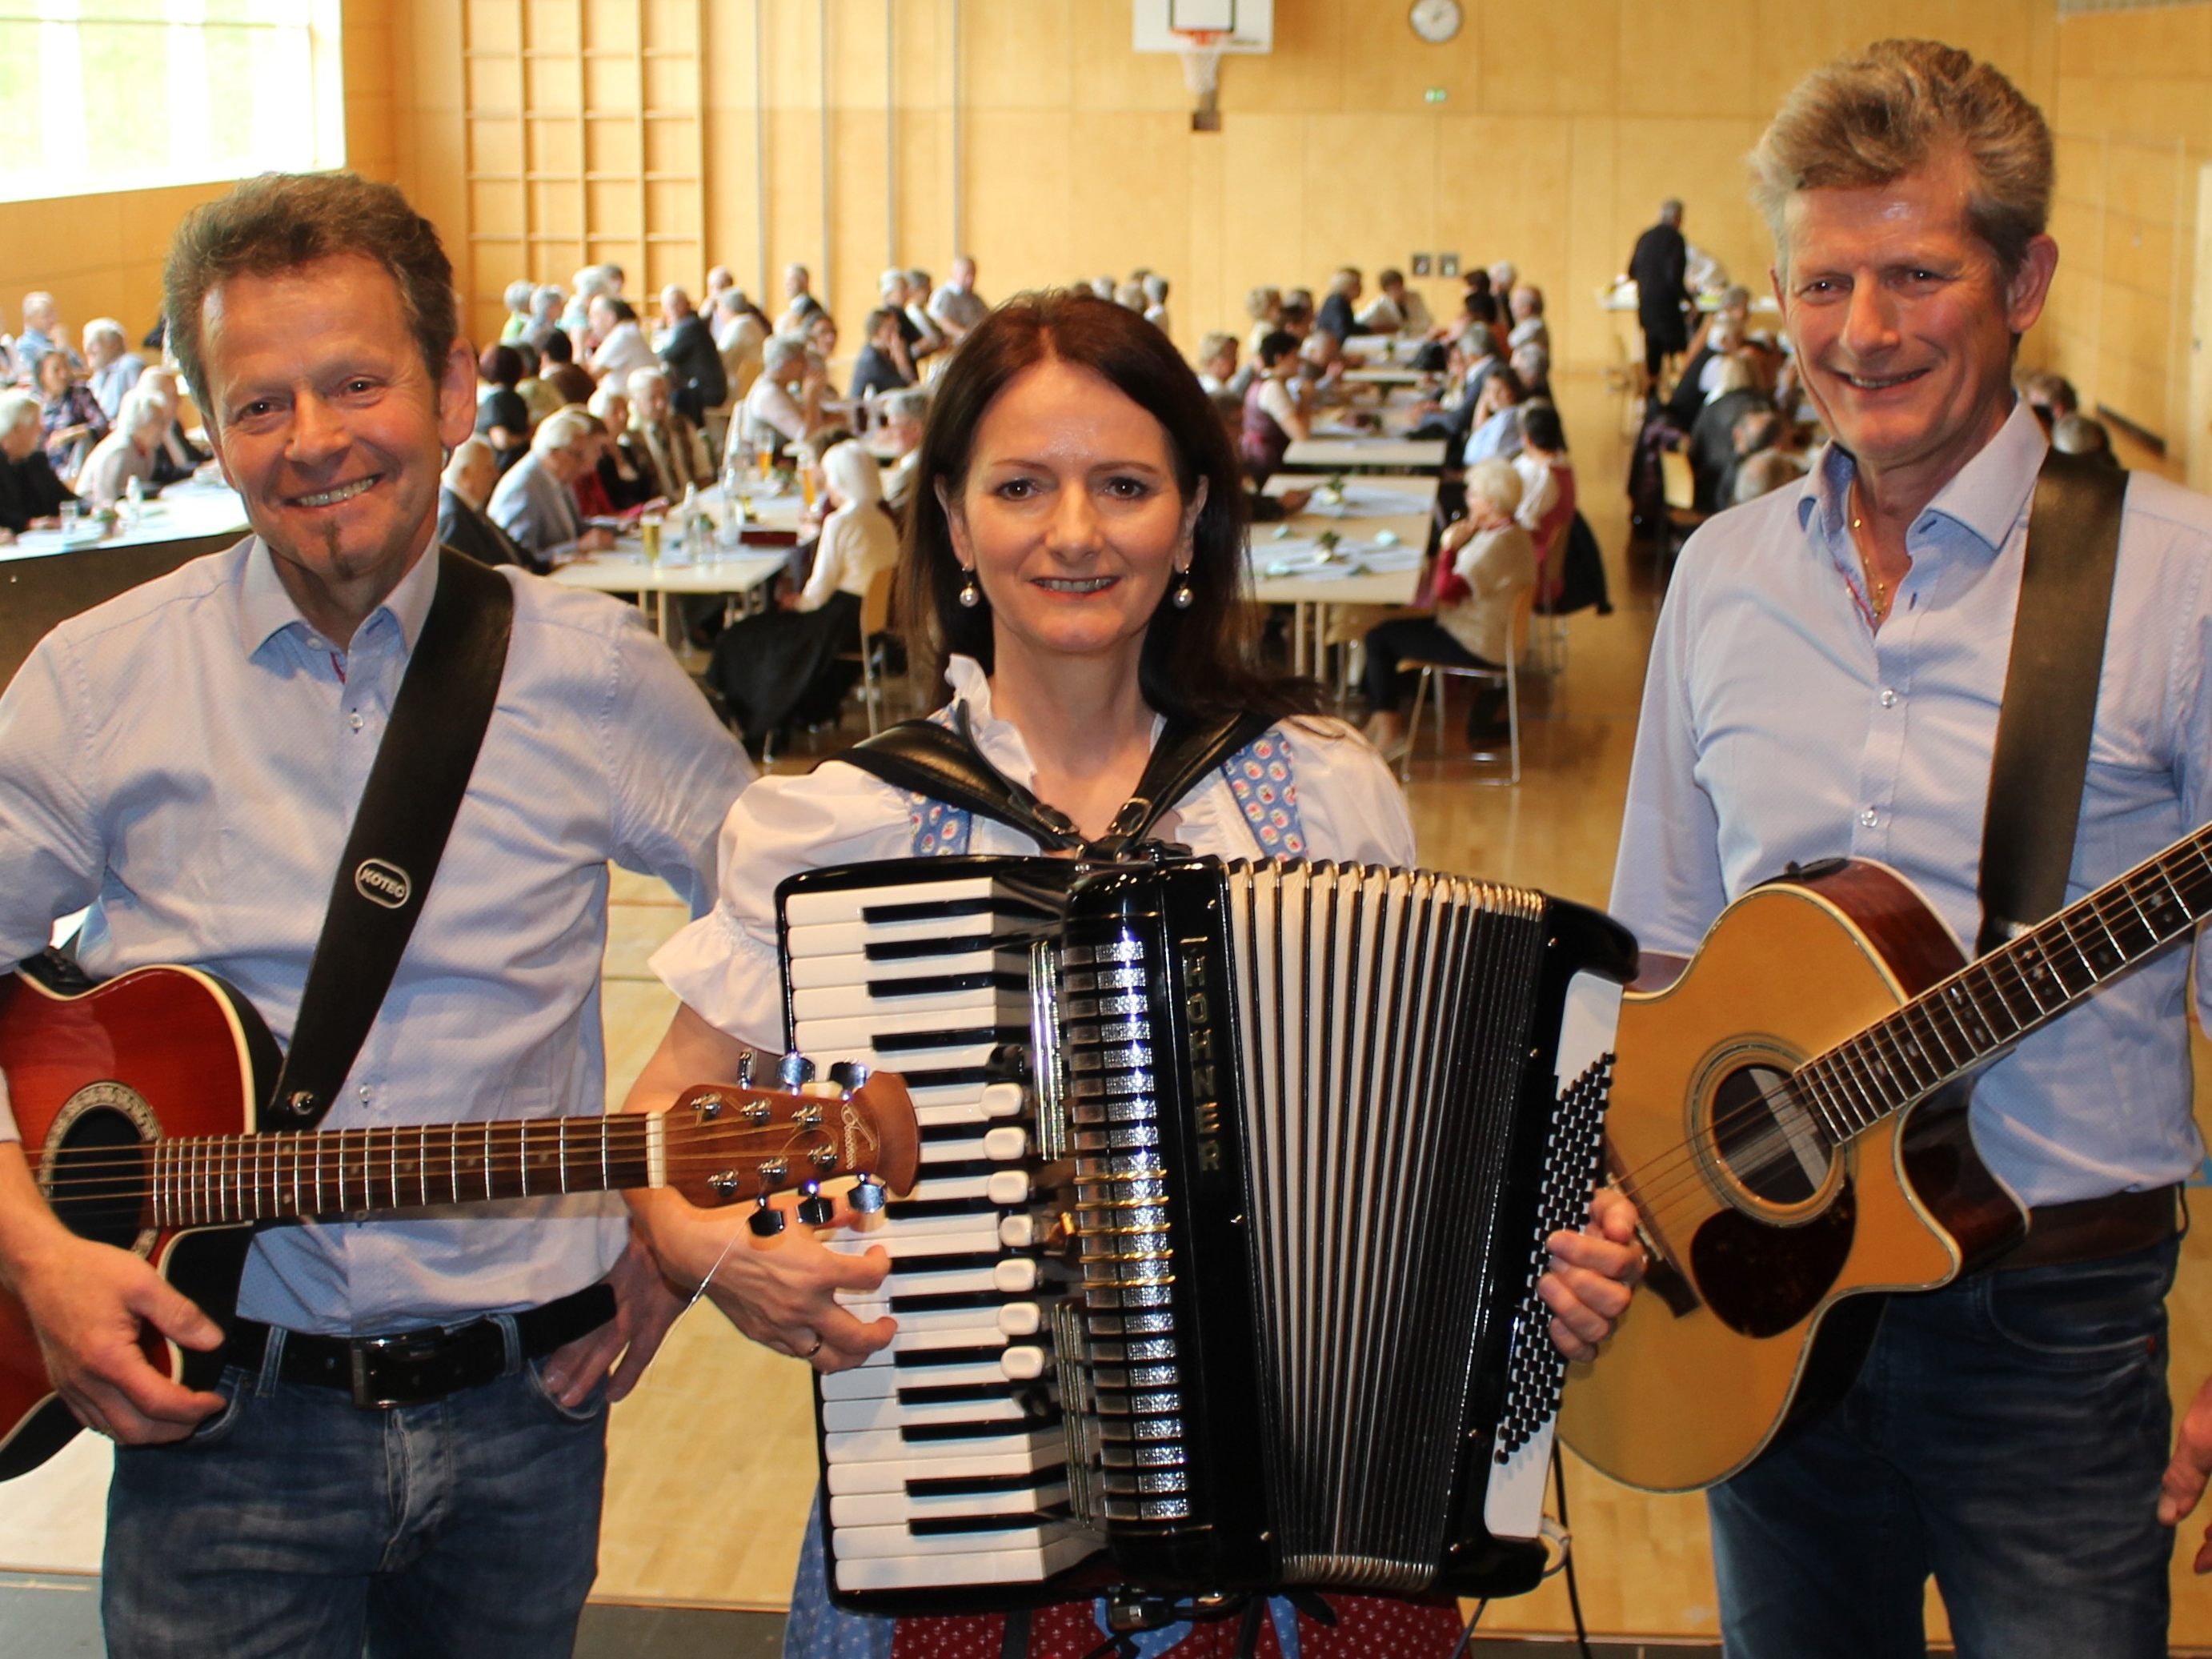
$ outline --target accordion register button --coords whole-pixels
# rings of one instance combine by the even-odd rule
[[[1035,1380],[1044,1374],[1047,1364],[1046,1352],[1042,1347],[1024,1345],[1009,1347],[1000,1355],[1000,1366],[1002,1374],[1010,1380],[1019,1381]]]
[[[981,1095],[980,1102],[984,1115],[994,1118],[1011,1116],[1019,1113],[1024,1103],[1024,1091],[1020,1085],[1009,1082],[995,1082],[985,1085]]]
[[[985,1158],[996,1162],[1012,1162],[1024,1158],[1027,1153],[1029,1143],[1026,1133],[1022,1128],[1008,1127],[992,1129],[983,1136],[983,1150]]]
[[[1033,1303],[1017,1303],[1008,1304],[999,1310],[996,1325],[1000,1331],[1010,1336],[1024,1336],[1035,1334],[1042,1327],[1042,1315],[1038,1305]]]
[[[1033,1259],[1018,1258],[1001,1261],[994,1265],[992,1274],[994,1289],[1008,1294],[1021,1294],[1034,1290],[1038,1281],[1038,1266]]]
[[[1037,1235],[1036,1218],[1026,1213],[1017,1213],[1000,1218],[997,1229],[999,1239],[1007,1249],[1024,1249],[1035,1247]]]
[[[1010,1206],[1027,1201],[1030,1192],[1030,1181],[1026,1172],[1019,1170],[994,1172],[987,1181],[986,1195],[994,1206]]]

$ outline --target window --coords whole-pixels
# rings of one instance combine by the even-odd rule
[[[344,153],[337,0],[0,0],[0,129],[11,136],[0,149],[0,200],[22,200],[237,179],[269,170],[311,170],[343,166]]]

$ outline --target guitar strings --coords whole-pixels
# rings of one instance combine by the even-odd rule
[[[1747,1140],[1745,1155],[1728,1157],[1720,1149],[1724,1133],[1785,1100],[1820,1124],[1822,1139],[1836,1152],[1899,1109],[1877,1107],[1873,1121],[1838,1133],[1833,1116],[1800,1082],[1816,1069],[1844,1065],[1853,1049],[1872,1049],[1861,1068],[1880,1084],[1905,1079],[1914,1098],[1925,1098],[1970,1069],[1946,1060],[1938,1080],[1923,1087],[1881,1050],[1881,1034],[1893,1025],[1910,1032],[1915,1008],[1928,1010],[1942,988],[1978,972],[1998,993],[1996,1004],[2017,1029],[1997,1047],[2021,1041],[2075,1000],[2153,951],[2182,936],[2203,916],[2203,902],[2212,896],[2212,862],[2205,845],[2209,830],[2118,878],[2069,909],[2077,921],[2092,917],[2126,961],[2100,973],[2063,911],[1989,956],[1970,963],[1849,1039],[1802,1063],[1777,1085],[1714,1116],[1705,1127],[1617,1178],[1644,1214],[1655,1223],[1703,1194],[1709,1181],[1703,1164],[1708,1156],[1744,1173],[1764,1175],[1797,1159],[1787,1132],[1773,1121]],[[2090,986],[2071,993],[2055,968],[2047,969],[2060,991],[2059,1008],[2045,1008],[2024,963],[2032,951],[2048,964],[2051,945],[2062,939],[2090,975]],[[2136,893],[2154,878],[2182,915],[2181,923],[2166,930],[2153,921]],[[2131,921],[2152,934],[2152,942],[2131,957],[2112,927]],[[1848,1088],[1864,1091],[1844,1070],[1834,1093],[1848,1110],[1862,1109],[1850,1102]],[[2178,873],[2160,866],[2187,855],[2207,866],[2202,873]],[[1970,993],[1970,1001],[1985,1031],[1996,1036],[1986,999]],[[2037,1014],[2022,1022],[2006,991],[2022,994]],[[1914,1048],[1924,1060],[1932,1045],[1913,1036]],[[1893,1039],[1889,1047],[1900,1060],[1908,1051]],[[1945,1054],[1939,1033],[1933,1051]],[[2164,902],[2152,894],[2153,908]]]

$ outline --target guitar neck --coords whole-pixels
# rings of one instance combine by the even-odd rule
[[[2117,975],[2184,934],[2212,909],[2212,825],[2208,825],[1936,985],[1862,1032],[1802,1065],[1794,1075],[1808,1105],[1838,1141],[1923,1100],[2066,1012]]]
[[[305,1133],[163,1139],[147,1149],[153,1220],[161,1227],[224,1224],[312,1215],[391,1211],[467,1202],[659,1186],[665,1181],[664,1120],[660,1115],[617,1114],[603,1116],[413,1125]]]

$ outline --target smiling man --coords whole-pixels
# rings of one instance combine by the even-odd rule
[[[227,980],[289,1042],[347,831],[442,576],[434,537],[442,459],[471,428],[471,351],[457,330],[451,269],[432,229],[393,188],[346,176],[266,176],[195,212],[181,228],[166,272],[169,337],[254,533],[64,624],[40,644],[0,700],[0,951],[11,962],[44,946],[53,919],[88,906],[79,955],[93,976],[182,960]],[[28,1310],[55,1389],[84,1425],[118,1441],[102,1591],[111,1653],[116,1656],[565,1653],[595,1569],[606,1404],[634,1382],[676,1305],[628,1231],[619,1199],[578,1196],[303,1222],[258,1234],[228,1329],[130,1254],[72,1236],[46,1206],[0,1111],[0,1277]],[[605,1103],[599,988],[610,860],[663,877],[698,912],[714,890],[716,829],[748,772],[740,753],[663,648],[620,606],[507,569],[512,634],[494,713],[419,923],[325,1128],[592,1114]],[[149,1334],[223,1355],[219,1387],[197,1393],[149,1366],[137,1342]]]
[[[1961,940],[1978,934],[1980,842],[1998,707],[2040,692],[2005,680],[2043,434],[2011,386],[2015,345],[2041,312],[2058,257],[2045,228],[2053,184],[2051,138],[2040,113],[1992,68],[1936,43],[1888,41],[1814,73],[1790,94],[1754,155],[1757,197],[1775,235],[1774,283],[1809,393],[1833,440],[1807,482],[1711,520],[1686,547],[1655,640],[1612,906],[1651,951],[1687,956],[1725,902],[1793,865],[1844,856],[1881,860],[1911,878]],[[2029,1239],[2009,1256],[1936,1292],[1893,1297],[1849,1394],[1710,1496],[1728,1651],[1744,1659],[1919,1653],[1925,1580],[1937,1580],[1962,1654],[2145,1659],[2165,1653],[2171,1525],[2196,1504],[2212,1453],[2212,1384],[2200,1395],[2170,1449],[2163,1299],[2175,1267],[2175,1193],[2203,1155],[2191,1115],[2188,952],[2172,950],[2110,983],[1980,1075],[1970,1119],[1979,1154],[2031,1212]],[[2140,475],[2128,489],[2069,900],[2122,873],[2212,816],[2212,502]],[[2202,1018],[2212,972],[2198,971],[2193,994]]]

